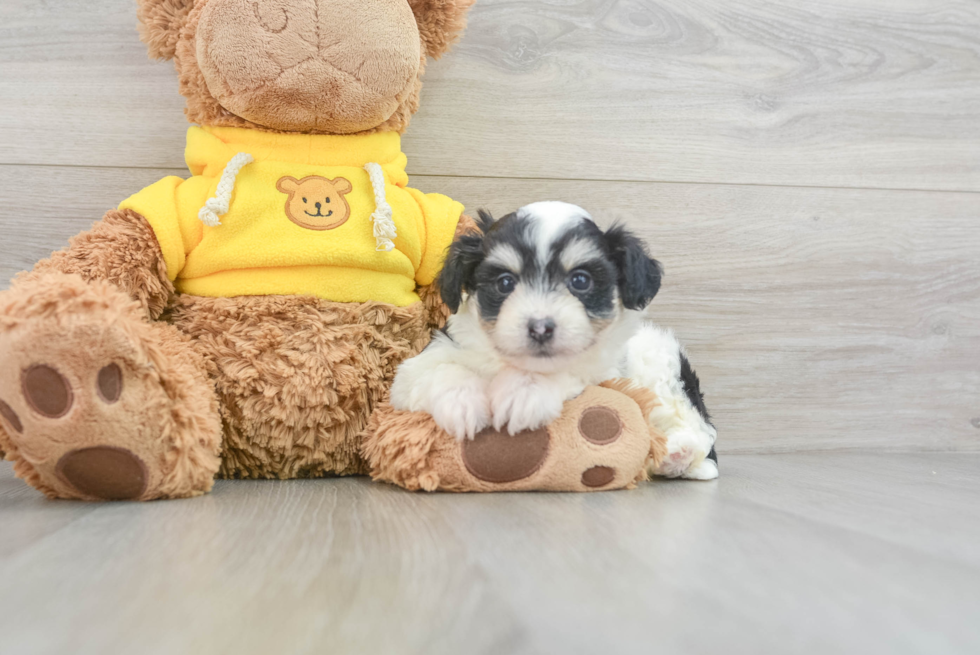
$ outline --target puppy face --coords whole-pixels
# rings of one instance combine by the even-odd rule
[[[661,272],[659,264],[648,256],[641,241],[620,226],[603,232],[583,209],[566,203],[548,202],[529,205],[496,221],[486,212],[479,213],[484,234],[464,237],[453,244],[439,282],[443,299],[455,313],[466,293],[469,307],[499,353],[515,365],[538,369],[546,368],[550,359],[557,366],[561,360],[584,352],[597,343],[603,333],[628,310],[643,309],[659,290]]]

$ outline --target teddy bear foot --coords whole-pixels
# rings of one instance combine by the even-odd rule
[[[475,491],[592,491],[628,488],[644,477],[644,465],[649,462],[659,462],[666,451],[664,436],[651,430],[645,418],[656,401],[651,392],[634,388],[625,382],[609,384],[610,388],[590,387],[578,397],[565,403],[561,417],[543,429],[526,431],[513,435],[488,428],[471,440],[457,441],[441,430],[429,416],[421,413],[398,412],[387,406],[376,410],[363,445],[364,454],[371,466],[372,477],[394,483],[412,490]]]
[[[0,447],[14,464],[16,474],[50,497],[92,500],[140,500],[198,495],[209,490],[219,463],[220,426],[215,398],[187,341],[173,327],[145,322],[129,299],[108,285],[89,285],[76,276],[57,275],[6,292],[0,307]]]

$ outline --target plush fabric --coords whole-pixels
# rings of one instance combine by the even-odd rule
[[[393,410],[387,403],[375,410],[364,436],[362,449],[373,479],[395,484],[411,490],[466,492],[513,491],[591,491],[630,488],[645,477],[644,462],[659,462],[666,453],[666,438],[649,426],[646,419],[658,403],[651,391],[630,385],[629,381],[611,381],[603,387],[591,387],[578,397],[566,403],[563,415],[544,430],[512,436],[485,431],[473,441],[459,442],[439,428],[428,414]]]
[[[144,307],[107,282],[85,282],[81,276],[50,272],[19,280],[0,300],[0,347],[5,371],[20,371],[21,375],[0,375],[0,401],[10,408],[18,420],[0,419],[0,447],[13,462],[15,473],[50,497],[94,499],[69,483],[57,468],[72,452],[98,447],[123,451],[143,465],[147,475],[137,500],[194,496],[209,491],[220,462],[221,426],[214,390],[205,374],[203,361],[184,334],[166,323],[146,321]],[[50,413],[37,389],[25,384],[28,372],[41,365],[55,382],[64,386],[63,413]],[[122,386],[117,399],[100,394],[99,374],[109,366],[120,367]]]
[[[137,212],[150,222],[162,250],[168,278],[180,293],[211,297],[262,295],[309,295],[340,302],[380,301],[404,307],[419,301],[415,286],[430,284],[438,273],[462,212],[462,205],[440,194],[426,194],[407,188],[406,157],[401,151],[399,134],[392,132],[355,136],[269,134],[248,129],[191,127],[185,156],[193,178],[167,177],[124,201],[119,210]],[[385,173],[385,199],[392,209],[397,235],[393,252],[378,251],[371,218],[378,204],[364,164],[377,162]],[[248,153],[255,159],[236,175],[229,211],[220,217],[220,226],[206,226],[199,218],[200,210],[215,193],[227,164],[238,153]],[[316,226],[311,215],[330,214],[340,221]]]
[[[51,257],[37,263],[32,271],[19,274],[18,279],[26,280],[52,271],[76,274],[89,281],[99,280],[109,282],[139,302],[147,318],[157,320],[174,297],[175,290],[167,275],[161,249],[152,229],[144,218],[135,212],[111,210],[89,230],[71,238],[70,247],[53,253]]]
[[[315,131],[348,134],[376,127],[391,116],[404,98],[414,90],[422,56],[420,36],[410,7],[405,0],[330,0],[267,0],[261,4],[211,0],[200,12],[196,32],[196,60],[210,92],[226,110],[255,124],[276,129],[303,132]]]
[[[171,59],[174,55],[181,31],[193,6],[193,0],[138,0],[137,7],[138,29],[141,38],[147,46],[149,56],[154,59]]]
[[[428,56],[437,59],[448,50],[458,39],[466,24],[466,15],[475,0],[407,0],[415,15],[425,52]]]
[[[289,99],[297,96],[272,89],[268,96],[260,100],[262,107],[249,119],[229,109],[236,101],[226,94],[221,102],[218,97],[226,88],[212,73],[213,90],[202,68],[218,67],[217,59],[202,62],[197,31],[209,5],[246,4],[233,0],[140,0],[140,33],[153,58],[174,59],[180,82],[180,91],[187,101],[186,115],[191,122],[204,125],[232,127],[251,127],[273,132],[289,131],[297,126],[297,113],[288,108]],[[403,132],[417,110],[427,56],[440,57],[457,39],[466,25],[466,14],[474,0],[402,0],[407,2],[414,15],[421,46],[416,74],[396,97],[396,106],[379,123],[365,127],[368,116],[377,117],[380,113],[369,104],[370,93],[355,99],[346,86],[334,86],[330,97],[319,97],[321,107],[338,107],[337,118],[322,117],[302,131],[314,134],[365,133],[392,131]],[[386,12],[370,24],[358,19],[365,3],[348,0],[339,11],[339,0],[315,0],[315,13],[335,17],[345,12],[354,16],[352,23],[357,34],[371,27],[376,38],[392,32],[392,24],[403,24],[400,11]],[[345,52],[329,51],[318,53],[323,66],[344,67]],[[346,111],[341,116],[336,98],[343,94],[355,101],[354,105],[362,108],[363,115],[354,115]],[[309,7],[314,0],[282,0],[281,6]],[[267,16],[265,22],[277,30],[281,24],[275,16]],[[386,109],[381,114],[389,111],[391,103],[385,103]],[[248,71],[252,66],[241,64]]]
[[[224,427],[224,448],[221,476],[241,478],[287,478],[366,473],[359,452],[360,436],[374,407],[387,393],[399,362],[419,352],[430,340],[430,323],[422,302],[402,308],[380,303],[335,303],[306,297],[284,296],[229,298],[205,298],[182,295],[174,305],[170,316],[174,326],[189,337],[205,362],[219,398]]]

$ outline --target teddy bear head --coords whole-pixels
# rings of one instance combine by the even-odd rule
[[[385,130],[403,131],[417,107],[426,57],[437,58],[447,50],[465,26],[465,15],[474,0],[138,0],[139,30],[152,58],[175,60],[189,121],[203,125],[260,128],[268,131],[325,134],[351,134]]]

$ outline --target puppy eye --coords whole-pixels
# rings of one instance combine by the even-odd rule
[[[516,279],[511,274],[501,274],[496,281],[496,288],[499,293],[504,294],[510,294],[516,288]]]
[[[585,292],[591,289],[593,285],[592,277],[586,271],[574,271],[569,278],[569,285],[574,291]]]
[[[330,197],[326,197],[325,201],[326,203],[330,203]]]
[[[306,203],[307,203],[307,198],[303,197],[305,198],[302,198],[303,202]]]

